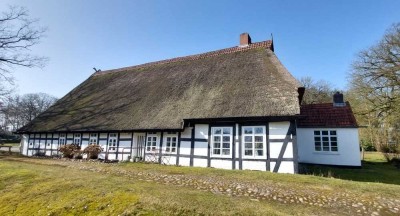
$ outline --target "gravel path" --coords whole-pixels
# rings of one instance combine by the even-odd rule
[[[198,190],[207,191],[221,195],[243,197],[247,197],[255,202],[274,201],[286,204],[293,204],[315,206],[323,208],[331,208],[335,209],[334,214],[343,215],[400,215],[400,199],[390,199],[383,197],[368,197],[357,194],[337,192],[328,187],[326,188],[311,189],[306,187],[298,188],[288,188],[288,185],[266,181],[265,183],[261,183],[247,182],[239,180],[226,179],[216,176],[193,176],[185,174],[168,174],[152,171],[127,170],[119,167],[114,164],[106,164],[95,162],[85,162],[61,160],[46,160],[45,164],[51,164],[64,166],[70,168],[129,177],[133,180],[137,180],[160,183],[161,184],[190,187]]]

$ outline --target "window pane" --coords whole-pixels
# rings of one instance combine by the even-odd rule
[[[322,135],[328,135],[328,131],[322,131]]]
[[[337,141],[337,137],[331,137],[331,141]]]
[[[223,149],[222,152],[223,155],[229,155],[230,153],[230,149]]]
[[[176,148],[172,148],[172,152],[176,152]]]
[[[314,137],[314,141],[321,141],[321,139],[318,135],[318,137]]]
[[[230,142],[230,136],[223,136],[223,141],[226,142]]]
[[[323,149],[323,151],[329,151],[329,146],[327,147],[324,146]]]
[[[248,156],[252,156],[253,155],[252,150],[245,150],[245,155]]]
[[[223,134],[231,134],[231,129],[229,128],[223,128]]]
[[[219,128],[215,128],[214,130],[214,134],[221,134],[221,129]]]
[[[263,136],[255,136],[255,142],[263,142]]]
[[[334,147],[338,146],[337,145],[337,142],[331,142],[331,146]]]
[[[215,154],[219,155],[220,153],[220,149],[214,149],[213,152],[213,154]]]
[[[253,128],[244,128],[244,134],[252,134],[253,132]]]
[[[255,143],[255,148],[258,149],[262,149],[263,147],[263,143]]]
[[[264,132],[263,131],[263,127],[256,127],[255,130],[255,134],[263,134]]]
[[[323,142],[323,147],[325,147],[329,146],[329,142]]]
[[[314,135],[320,135],[320,131],[314,131]]]
[[[174,136],[172,139],[173,142],[176,142],[177,140],[176,136],[175,138]]]
[[[176,142],[172,142],[172,147],[176,147]]]
[[[215,142],[214,144],[214,148],[220,148],[221,144],[219,142]]]
[[[155,142],[156,141],[156,137],[153,137],[153,141]]]
[[[263,156],[263,150],[256,150],[256,155],[259,156]]]
[[[217,142],[221,141],[221,137],[219,136],[214,136],[214,141],[218,141]]]
[[[251,150],[252,146],[252,143],[245,143],[245,148],[250,148]]]
[[[225,143],[224,141],[223,146],[223,148],[230,148],[230,143]]]
[[[171,137],[167,137],[167,143],[171,141]]]
[[[325,141],[329,141],[329,138],[327,137],[322,137],[322,140]]]
[[[245,142],[252,142],[252,136],[245,136]]]
[[[338,151],[338,148],[336,147],[331,147],[331,151]]]
[[[336,131],[330,131],[330,135],[336,135]]]
[[[168,146],[166,149],[166,152],[170,152],[170,148]]]
[[[315,151],[321,151],[321,147],[319,146],[315,146]]]

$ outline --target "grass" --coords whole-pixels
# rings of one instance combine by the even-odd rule
[[[393,184],[400,185],[400,170],[385,160],[384,156],[379,152],[365,152],[364,159],[362,162],[362,169],[355,168],[355,169],[340,168],[312,165],[307,165],[307,173],[310,174],[320,176],[331,177],[348,180],[364,182],[377,182],[389,184]]]
[[[168,174],[180,174],[194,177],[199,176],[210,176],[230,181],[239,181],[251,184],[272,184],[288,190],[305,188],[308,190],[320,192],[322,196],[328,191],[340,192],[352,194],[356,197],[375,197],[382,196],[389,199],[399,199],[400,185],[364,182],[358,182],[356,176],[363,175],[362,179],[367,181],[367,176],[379,178],[380,173],[375,173],[370,170],[383,173],[387,171],[379,171],[377,165],[371,164],[362,169],[356,170],[334,170],[335,175],[347,177],[353,181],[309,175],[276,174],[267,172],[226,170],[188,167],[165,166],[152,164],[130,163],[122,163],[110,165],[84,163],[92,169],[101,168],[106,171],[100,173],[86,170],[74,169],[61,165],[54,165],[57,160],[28,158],[15,155],[0,154],[0,215],[233,215],[321,215],[340,214],[340,209],[332,209],[296,204],[285,204],[273,201],[266,201],[256,202],[246,197],[232,197],[221,195],[184,186],[166,185],[158,183],[139,180],[137,178],[120,175],[120,171],[131,171]],[[369,154],[365,163],[380,163],[383,168],[391,168],[385,163],[375,154]],[[392,178],[400,179],[400,170],[391,170]],[[351,175],[355,171],[360,173]]]

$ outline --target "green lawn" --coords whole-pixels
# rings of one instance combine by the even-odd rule
[[[307,173],[310,174],[320,176],[331,177],[348,180],[366,182],[378,182],[383,183],[400,185],[400,170],[391,164],[387,162],[383,156],[380,152],[365,152],[364,156],[364,160],[362,162],[362,169],[352,169],[340,168],[328,167],[313,165],[315,166],[307,166]]]
[[[168,175],[185,176],[192,178],[206,179],[211,178],[223,182],[240,182],[251,185],[266,185],[272,188],[279,188],[283,194],[298,193],[304,197],[320,196],[324,199],[335,194],[346,197],[343,201],[365,202],[366,204],[375,205],[373,200],[377,198],[400,201],[400,185],[389,184],[360,182],[354,176],[362,175],[361,179],[365,182],[369,178],[374,180],[379,179],[371,170],[378,172],[377,164],[368,164],[365,168],[357,170],[330,171],[341,177],[348,176],[352,181],[309,175],[278,174],[258,171],[241,171],[186,167],[166,166],[153,164],[131,163],[107,164],[63,161],[59,160],[30,158],[0,153],[0,215],[233,215],[352,215],[356,213],[351,206],[342,206],[321,207],[317,205],[307,205],[296,203],[285,203],[273,200],[255,200],[245,196],[230,196],[212,193],[206,190],[201,190],[185,185],[170,185],[153,181],[149,181],[137,175],[130,175],[130,173],[142,173],[143,176],[155,174],[162,176]],[[400,170],[391,170],[390,166],[379,159],[375,153],[368,156],[368,163],[378,163],[393,174],[392,178],[400,178]],[[351,171],[359,173],[351,175]],[[387,172],[383,170],[378,175]]]

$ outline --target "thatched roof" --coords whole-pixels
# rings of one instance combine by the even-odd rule
[[[113,70],[97,72],[61,99],[57,103],[35,119],[29,124],[20,129],[19,132],[70,131],[140,130],[145,129],[180,129],[184,119],[281,116],[292,116],[300,113],[297,90],[300,85],[296,79],[287,71],[274,54],[271,41],[265,41],[242,47],[234,47],[198,55],[183,57]]]

